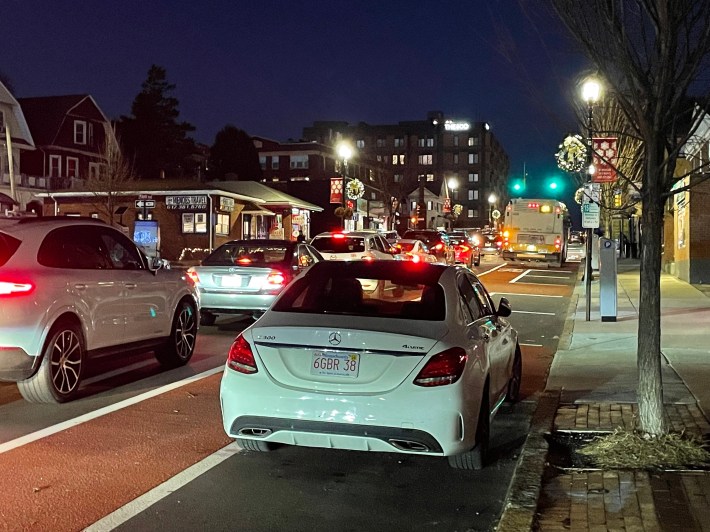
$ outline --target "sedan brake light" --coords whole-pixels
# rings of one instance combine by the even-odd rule
[[[253,352],[250,345],[240,333],[232,344],[229,350],[227,362],[227,366],[231,369],[244,374],[252,374],[258,372]]]
[[[269,289],[279,289],[287,284],[287,280],[285,274],[280,271],[276,270],[272,270],[268,275],[266,279],[266,283],[264,288]]]
[[[439,243],[434,246],[434,249],[439,250],[443,249],[444,247],[442,243]]]
[[[414,384],[425,387],[430,387],[446,385],[455,383],[462,375],[468,356],[463,348],[457,347],[442,352],[432,357],[422,369],[414,380]]]
[[[35,286],[32,282],[25,281],[2,279],[0,282],[0,297],[7,297],[27,295],[34,291]]]

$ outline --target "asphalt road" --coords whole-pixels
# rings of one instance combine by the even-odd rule
[[[0,385],[0,528],[32,530],[175,530],[491,530],[497,522],[535,404],[535,394],[544,388],[544,381],[564,323],[578,265],[555,269],[512,267],[487,257],[476,270],[494,298],[507,297],[513,306],[512,324],[518,329],[524,358],[523,401],[513,406],[505,405],[492,424],[492,463],[482,471],[466,472],[450,469],[445,459],[385,453],[365,453],[282,447],[271,453],[247,452],[230,442],[222,430],[218,399],[220,373],[232,338],[250,322],[236,318],[220,319],[215,327],[201,327],[196,354],[188,367],[163,373],[150,355],[135,357],[127,371],[114,363],[94,367],[81,399],[62,406],[33,405],[21,401],[13,384]]]

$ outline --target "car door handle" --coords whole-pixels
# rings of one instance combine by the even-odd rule
[[[133,283],[127,283],[126,282],[125,287],[129,289],[133,289],[137,287],[137,284]]]
[[[84,290],[88,287],[87,286],[86,284],[75,284],[74,287],[75,288],[79,290]]]

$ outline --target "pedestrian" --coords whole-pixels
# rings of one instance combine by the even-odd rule
[[[302,243],[300,242],[305,242],[305,237],[302,231],[300,230],[299,230],[297,238],[297,242]]]

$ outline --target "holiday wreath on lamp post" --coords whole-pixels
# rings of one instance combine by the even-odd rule
[[[364,194],[365,190],[365,186],[360,180],[356,179],[352,179],[347,183],[346,188],[346,194],[349,199],[354,200],[360,199]]]
[[[582,170],[587,163],[587,156],[588,154],[587,147],[580,135],[568,135],[559,146],[558,150],[555,155],[556,161],[559,168],[568,172],[576,172]]]

